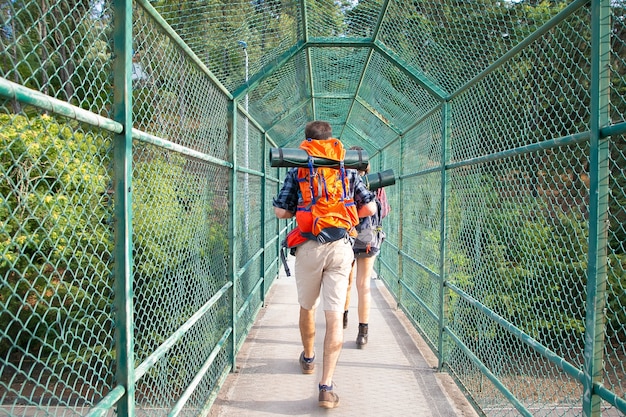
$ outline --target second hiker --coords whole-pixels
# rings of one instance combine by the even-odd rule
[[[348,325],[348,316],[352,283],[353,283],[356,275],[356,283],[358,298],[357,310],[359,323],[356,341],[357,348],[362,349],[368,343],[369,329],[369,320],[371,297],[370,282],[375,261],[385,237],[385,233],[382,229],[382,220],[388,213],[390,209],[384,188],[376,189],[376,211],[371,216],[363,217],[359,216],[359,223],[356,227],[358,234],[353,245],[354,259],[350,274],[343,316],[343,328],[346,329]],[[368,165],[365,171],[358,171],[361,176],[369,174],[370,166]],[[351,150],[363,150],[359,146],[352,146]]]

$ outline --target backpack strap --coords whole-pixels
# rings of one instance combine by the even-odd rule
[[[348,194],[345,183],[346,177],[346,173],[343,158],[340,162],[340,177],[342,185],[342,201],[344,201],[348,198]]]
[[[285,246],[285,242],[283,242],[283,244],[280,249],[280,258],[284,268],[287,277],[291,276],[290,270],[287,261],[287,257],[285,252],[289,249]]]
[[[313,163],[313,157],[309,155],[308,157],[309,179],[309,187],[311,194],[311,201],[307,207],[307,209],[311,209],[310,208],[316,201],[316,196],[314,188],[314,183],[315,169]]]

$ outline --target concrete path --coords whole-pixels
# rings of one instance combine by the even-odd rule
[[[315,374],[302,375],[297,359],[302,349],[298,329],[298,307],[294,277],[285,277],[283,270],[281,276],[275,282],[268,295],[265,306],[260,313],[237,358],[238,372],[229,375],[210,412],[210,417],[299,416],[356,416],[397,417],[412,416],[473,417],[477,415],[448,375],[436,372],[437,360],[401,311],[396,310],[394,301],[381,280],[372,279],[372,302],[369,343],[365,349],[357,350],[355,341],[358,330],[356,286],[353,285],[348,327],[344,333],[344,345],[334,377],[335,391],[340,396],[340,406],[328,411],[317,406],[317,387],[321,373],[321,361],[317,365]],[[316,353],[321,360],[324,330],[323,312],[318,309],[317,316]],[[293,257],[289,258],[293,275]]]

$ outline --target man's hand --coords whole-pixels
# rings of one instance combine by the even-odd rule
[[[280,219],[288,219],[293,217],[294,215],[295,214],[291,212],[282,208],[274,207],[275,216]]]

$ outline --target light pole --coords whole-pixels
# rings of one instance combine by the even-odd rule
[[[244,172],[244,229],[246,238],[246,242],[248,240],[249,226],[249,176],[248,172]],[[244,101],[244,108],[246,112],[244,127],[244,167],[249,170],[249,150],[248,115],[248,93],[246,89],[246,93]],[[247,44],[244,40],[239,40],[238,43],[243,49],[245,60],[245,82],[248,83],[249,73],[249,63],[247,49]]]

